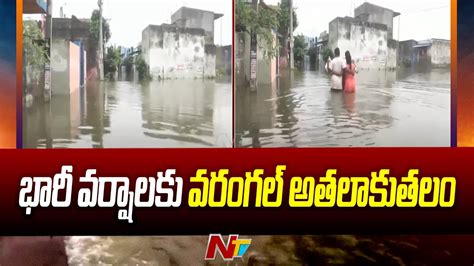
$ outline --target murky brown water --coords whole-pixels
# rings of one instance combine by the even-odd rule
[[[29,148],[145,148],[168,147],[178,148],[185,147],[232,147],[232,88],[230,83],[220,83],[212,81],[176,80],[177,81],[155,82],[143,84],[125,81],[98,83],[90,83],[83,94],[79,91],[70,97],[54,96],[50,104],[36,104],[31,108],[26,110],[24,116],[24,147]]]
[[[251,238],[252,242],[248,251],[242,259],[236,259],[231,262],[225,262],[219,257],[214,261],[204,261],[205,256],[208,236],[116,237],[70,237],[65,239],[67,256],[70,265],[366,265],[470,265],[473,259],[472,250],[474,243],[474,236],[358,236],[343,235],[339,236],[240,236],[244,238]]]
[[[356,76],[357,90],[355,94],[347,94],[339,92],[332,92],[329,88],[329,78],[326,74],[313,71],[296,71],[290,76],[283,74],[279,81],[270,86],[260,85],[256,93],[249,92],[247,88],[238,88],[236,94],[236,147],[299,147],[334,146],[450,146],[450,70],[433,70],[425,73],[408,72],[362,71]]]

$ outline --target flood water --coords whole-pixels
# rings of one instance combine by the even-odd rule
[[[170,147],[174,148],[195,147],[232,147],[232,88],[230,83],[222,83],[213,81],[175,80],[176,81],[154,82],[141,84],[127,81],[88,83],[86,90],[78,90],[70,96],[53,96],[50,104],[37,103],[25,110],[24,119],[24,138],[23,142],[25,148],[153,148]]]
[[[315,71],[295,71],[291,76],[283,74],[273,85],[260,85],[257,92],[249,92],[247,88],[238,88],[236,95],[236,147],[297,147],[332,146],[450,146],[450,70],[435,70],[419,73],[412,71],[387,72],[383,71],[360,71],[356,77],[357,89],[355,95],[331,91],[329,85],[329,75]]]
[[[220,265],[466,265],[472,262],[472,246],[474,242],[474,236],[363,236],[342,235],[338,236],[239,236],[252,239],[251,245],[244,257],[225,262],[217,255],[216,261],[204,261],[206,251],[208,236],[177,236],[101,237],[69,237],[65,239],[66,249],[69,265]]]

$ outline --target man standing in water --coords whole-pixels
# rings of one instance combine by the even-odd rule
[[[340,56],[340,52],[339,48],[335,48],[334,53],[335,57],[331,60],[328,60],[327,66],[327,70],[331,76],[331,89],[333,90],[337,90],[342,91],[343,89],[343,82],[342,75],[345,62]]]

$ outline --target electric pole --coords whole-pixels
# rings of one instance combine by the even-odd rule
[[[289,27],[290,43],[290,69],[294,69],[294,51],[293,46],[294,48],[293,27],[293,0],[289,0],[289,13],[290,23]]]
[[[257,36],[256,32],[252,31],[251,34],[250,39],[250,91],[254,92],[257,91],[258,84],[257,79]],[[258,17],[258,7],[259,3],[257,2],[260,0],[252,0],[252,5],[256,12],[256,13]]]
[[[53,0],[49,0],[47,2],[46,31],[45,29],[46,34],[45,38],[48,38],[48,61],[45,65],[45,72],[44,93],[43,97],[46,102],[50,102],[52,93],[51,84],[51,54],[53,42],[53,4]]]
[[[104,79],[104,59],[103,34],[103,20],[102,15],[103,9],[102,11],[103,0],[98,0],[99,10],[99,64],[100,80],[103,81]]]

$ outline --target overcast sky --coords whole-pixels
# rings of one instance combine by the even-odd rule
[[[104,0],[104,17],[110,20],[110,24],[112,36],[109,43],[128,47],[137,45],[141,40],[141,34],[143,29],[150,24],[158,25],[171,22],[171,15],[181,7],[184,6],[212,11],[212,12],[224,14],[223,17],[215,21],[215,44],[220,45],[222,40],[222,45],[228,45],[232,43],[232,5],[232,1],[228,0],[125,0]],[[98,0],[54,0],[53,7],[53,17],[59,17],[60,13],[60,9],[62,6],[67,17],[74,15],[79,18],[90,18],[93,10],[98,8]]]
[[[400,19],[400,40],[414,39],[419,40],[434,38],[450,39],[450,0],[356,0],[293,0],[299,22],[296,32],[312,37],[317,36],[323,31],[328,29],[329,22],[336,17],[341,16],[353,16],[354,8],[366,2],[385,7],[401,13],[401,16],[394,19],[394,29],[393,36],[396,40],[398,36],[398,19]],[[269,4],[277,4],[280,0],[264,0]]]

